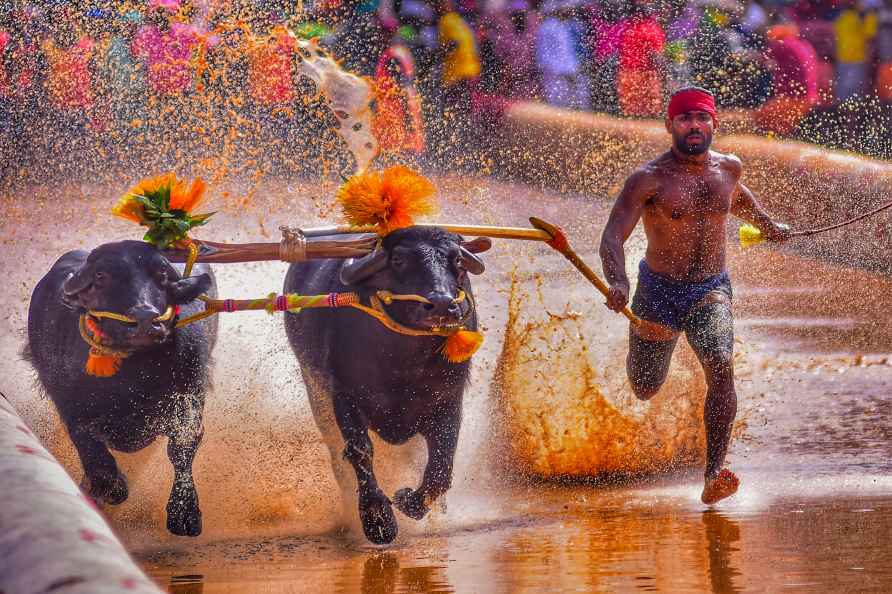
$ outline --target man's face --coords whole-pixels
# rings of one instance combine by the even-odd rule
[[[709,148],[713,137],[714,123],[710,114],[703,111],[691,111],[677,116],[671,120],[667,120],[666,125],[667,129],[672,135],[675,148],[684,155],[699,155],[705,153]]]

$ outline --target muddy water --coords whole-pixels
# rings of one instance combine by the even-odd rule
[[[401,533],[394,546],[383,550],[366,545],[357,529],[353,500],[343,514],[325,448],[321,447],[279,319],[253,312],[223,318],[205,439],[194,466],[205,519],[205,534],[194,540],[175,539],[163,531],[163,508],[172,475],[160,444],[118,460],[130,479],[131,500],[107,512],[113,524],[149,572],[172,592],[185,593],[650,591],[775,592],[887,591],[892,575],[886,536],[892,527],[892,480],[889,476],[892,424],[887,405],[892,364],[888,315],[890,281],[879,276],[765,249],[730,254],[737,316],[740,419],[728,461],[743,479],[740,494],[709,511],[699,504],[699,469],[677,464],[695,460],[700,428],[694,412],[680,407],[697,400],[703,385],[686,349],[679,352],[671,386],[652,403],[659,415],[622,399],[622,350],[626,328],[561,261],[539,245],[498,244],[487,257],[488,272],[475,284],[487,337],[468,391],[454,487],[442,508],[420,523],[399,517]],[[77,479],[81,473],[63,430],[16,354],[23,341],[29,290],[57,256],[68,249],[137,235],[136,229],[101,214],[120,188],[71,186],[63,209],[42,190],[4,201],[2,279],[4,341],[0,345],[0,386]],[[440,178],[444,199],[442,220],[521,225],[529,213],[563,224],[585,258],[591,262],[606,208],[579,197],[551,195],[488,180]],[[563,388],[580,369],[591,375],[572,398],[603,397],[596,410],[614,410],[623,440],[657,444],[649,451],[611,447],[611,435],[591,423],[572,447],[550,448],[548,454],[570,452],[535,468],[536,455],[499,448],[505,402],[529,404],[537,390],[541,400],[560,400],[566,414],[545,417],[571,419],[591,403],[574,403]],[[281,223],[313,224],[330,218],[330,187],[270,185],[250,191],[235,183],[216,189],[211,203],[222,212],[197,236],[236,242],[268,235]],[[559,330],[569,355],[532,358],[542,373],[524,379],[516,364],[514,384],[497,377],[506,337],[520,347],[539,344],[546,325]],[[247,297],[280,289],[285,267],[278,264],[219,267],[221,295]],[[387,492],[416,482],[424,457],[423,445],[413,442],[400,448],[378,447],[376,464]],[[553,484],[517,475],[575,474],[566,469],[624,470],[621,477],[589,484]],[[659,447],[666,451],[662,473],[644,474]],[[629,256],[630,269],[642,245],[636,235]],[[578,446],[589,438],[599,445],[580,454]],[[677,440],[664,439],[674,426]],[[519,304],[509,317],[509,300]]]

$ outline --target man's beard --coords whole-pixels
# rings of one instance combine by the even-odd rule
[[[711,138],[705,134],[701,133],[697,134],[703,139],[699,144],[689,144],[687,141],[687,136],[681,137],[675,137],[675,144],[676,148],[680,153],[693,156],[702,154],[708,151],[711,144]]]

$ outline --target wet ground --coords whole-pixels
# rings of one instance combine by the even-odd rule
[[[892,528],[892,420],[887,403],[892,376],[892,337],[888,309],[892,281],[879,275],[798,257],[793,249],[730,250],[738,339],[737,373],[741,421],[728,460],[743,482],[739,494],[709,510],[699,502],[701,471],[697,468],[584,484],[560,484],[518,478],[515,459],[494,451],[496,409],[506,396],[493,389],[508,320],[509,285],[513,271],[534,298],[524,301],[521,317],[581,310],[580,341],[598,346],[587,356],[597,365],[604,392],[624,412],[616,397],[625,327],[562,261],[540,245],[498,244],[487,257],[488,271],[475,285],[487,335],[467,396],[455,483],[444,509],[418,524],[400,516],[401,533],[394,546],[382,549],[365,544],[350,513],[342,516],[326,450],[320,445],[279,319],[251,313],[223,318],[213,394],[207,405],[207,436],[194,466],[205,519],[205,533],[195,541],[176,538],[163,532],[163,509],[171,474],[160,445],[119,459],[131,482],[131,501],[108,511],[113,525],[149,573],[176,593],[458,592],[651,591],[678,592],[888,592],[892,570],[887,536]],[[81,471],[49,405],[34,389],[24,363],[17,360],[31,288],[56,257],[69,248],[138,235],[138,230],[103,214],[122,187],[67,187],[64,206],[38,187],[24,200],[4,200],[2,264],[5,339],[0,345],[0,387],[75,476]],[[589,198],[548,194],[490,179],[438,178],[445,199],[440,220],[523,225],[530,214],[564,225],[584,259],[596,265],[596,244],[608,207]],[[331,187],[270,184],[250,193],[233,183],[216,189],[211,205],[221,214],[196,236],[222,241],[275,240],[275,228],[285,222],[310,225],[330,219]],[[244,297],[280,290],[284,264],[220,267],[221,295]],[[415,482],[424,447],[413,442],[402,448],[378,448],[377,462],[387,491]],[[672,398],[698,395],[703,383],[693,379],[676,384]],[[629,257],[630,269],[642,243],[636,235]],[[558,385],[565,361],[551,361]],[[545,286],[537,303],[534,273]]]

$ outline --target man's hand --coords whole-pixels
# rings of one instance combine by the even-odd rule
[[[783,242],[789,240],[792,236],[792,231],[788,224],[772,222],[771,226],[766,229],[764,233],[765,239],[770,242]]]
[[[609,290],[606,303],[608,308],[616,312],[622,312],[623,308],[627,305],[629,298],[629,287],[628,283],[623,283],[619,282],[612,285]]]

